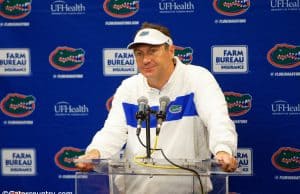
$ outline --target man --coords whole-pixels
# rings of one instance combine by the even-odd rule
[[[134,110],[137,110],[137,99],[143,95],[148,99],[150,108],[158,107],[160,97],[167,96],[171,99],[168,107],[166,120],[162,125],[159,135],[159,141],[157,147],[163,150],[166,155],[172,159],[210,159],[212,154],[219,163],[224,171],[233,172],[237,167],[237,163],[235,157],[237,146],[237,136],[234,124],[230,119],[228,114],[227,105],[222,91],[211,73],[202,67],[191,65],[185,65],[176,57],[174,57],[175,48],[168,29],[166,27],[149,23],[144,23],[141,28],[136,34],[133,42],[128,45],[128,49],[133,49],[138,68],[140,73],[124,80],[115,93],[110,112],[103,128],[97,132],[82,159],[109,158],[118,152],[126,143],[125,152],[125,157],[131,159],[138,155],[145,155],[145,149],[138,140],[136,133],[136,122]],[[164,188],[156,188],[150,192],[149,188],[153,189],[152,180],[131,180],[127,189],[128,193],[132,192],[139,193],[164,193]],[[87,163],[78,163],[77,166],[83,170],[91,170],[93,166]],[[153,143],[155,138],[155,125],[151,124],[151,147],[154,147]],[[158,150],[150,155],[154,158],[163,159],[163,157]],[[184,189],[180,191],[179,187],[170,192],[186,193]],[[142,130],[140,136],[142,141],[145,140],[145,130]]]

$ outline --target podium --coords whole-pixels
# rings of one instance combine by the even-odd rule
[[[85,162],[92,162],[95,167],[93,172],[76,172],[75,177],[75,194],[129,194],[142,193],[149,194],[168,193],[172,194],[176,193],[185,194],[200,194],[204,193],[213,194],[228,194],[228,176],[241,174],[238,168],[234,173],[227,173],[222,171],[216,161],[212,160],[191,160],[185,159],[171,160],[176,164],[188,169],[192,169],[194,172],[189,171],[185,169],[181,169],[174,166],[164,159],[159,159],[147,158],[136,160],[130,160],[122,158],[102,160],[104,159],[84,161]]]

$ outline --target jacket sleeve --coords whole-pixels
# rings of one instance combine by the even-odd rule
[[[93,149],[97,149],[100,153],[102,158],[108,158],[120,151],[125,143],[127,139],[127,128],[124,110],[123,109],[122,103],[126,97],[126,89],[122,84],[117,90],[113,97],[112,107],[104,124],[103,128],[98,131],[94,136],[91,142],[87,148],[86,151]]]
[[[234,123],[230,118],[229,115],[226,101],[223,93],[217,82],[211,73],[207,70],[203,69],[201,73],[199,82],[197,82],[196,99],[196,106],[199,113],[200,117],[206,126],[208,133],[208,141],[210,150],[214,155],[220,151],[224,151],[236,156],[237,148],[237,135]]]

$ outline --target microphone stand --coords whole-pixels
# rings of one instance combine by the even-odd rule
[[[149,140],[151,140],[150,136],[151,138],[150,131],[150,119],[151,111],[149,106],[146,111],[146,115],[145,119],[146,123],[146,152],[147,158],[150,158],[151,156],[151,141]]]

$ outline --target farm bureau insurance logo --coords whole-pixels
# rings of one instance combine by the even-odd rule
[[[248,47],[245,45],[231,45],[225,45],[223,46],[212,46],[212,68],[214,73],[247,73],[248,71]]]
[[[0,49],[0,76],[25,76],[30,75],[31,71],[30,66],[30,50],[27,48],[12,48],[10,49]]]
[[[1,0],[0,3],[0,16],[1,16],[8,19],[20,19],[26,17],[31,11],[31,0]]]
[[[6,115],[11,117],[20,118],[28,116],[35,110],[35,97],[31,95],[25,95],[17,93],[9,93],[5,98],[4,97],[0,103],[0,108],[2,112]]]
[[[54,108],[55,116],[88,116],[89,112],[89,109],[85,104],[81,105],[74,106],[69,103],[70,102],[60,101],[54,105]]]
[[[59,151],[57,152],[54,158],[55,164],[60,168],[67,171],[75,171],[79,169],[75,166],[74,160],[85,153],[85,151],[78,148],[70,147],[64,147]]]
[[[174,13],[193,13],[195,9],[195,5],[191,2],[193,1],[175,0],[160,0],[159,5],[159,13],[167,13],[165,14]]]
[[[288,172],[299,172],[300,170],[300,150],[296,148],[288,147],[280,147],[272,156],[271,161],[274,167],[281,171]]]
[[[66,3],[65,1],[61,0],[54,0],[50,5],[51,14],[54,15],[78,15],[85,14],[86,12],[86,7],[81,3],[76,3],[72,2],[72,4]]]
[[[274,101],[271,105],[272,111],[272,115],[300,115],[300,103],[296,104],[291,104],[286,101],[282,100],[276,100],[278,101]]]
[[[36,159],[35,150],[33,149],[2,149],[1,153],[2,163],[1,161],[2,169],[2,175],[5,176],[20,176],[24,175],[29,176],[34,176],[36,173]]]
[[[50,53],[49,57],[49,61],[51,65],[52,66],[56,69],[64,71],[71,71],[75,70],[79,68],[84,64],[85,60],[85,52],[83,49],[79,48],[77,48],[77,49],[65,46],[60,46]]]
[[[103,8],[106,13],[111,16],[117,18],[126,18],[132,16],[138,12],[139,8],[139,0],[105,0],[103,4]]]
[[[244,94],[233,92],[224,92],[225,98],[227,102],[229,114],[231,116],[240,116],[246,114],[251,109],[252,105],[252,96],[249,94]]]
[[[193,59],[193,49],[190,47],[185,47],[175,46],[175,53],[174,55],[178,57],[184,64],[191,64]]]
[[[237,153],[238,169],[241,170],[240,174],[252,174],[253,170],[252,168],[253,164],[252,155],[252,149],[248,148],[238,148]]]
[[[137,69],[137,65],[135,60],[133,51],[132,49],[110,48],[106,48],[104,49],[103,50],[103,74],[106,76],[124,76],[137,74],[138,70]]]
[[[246,12],[250,6],[250,0],[214,0],[213,2],[213,6],[216,11],[221,14],[227,16],[235,16],[240,15]]]
[[[280,68],[287,69],[296,67],[300,65],[300,47],[298,46],[286,44],[277,44],[267,52],[267,60],[274,66]]]

